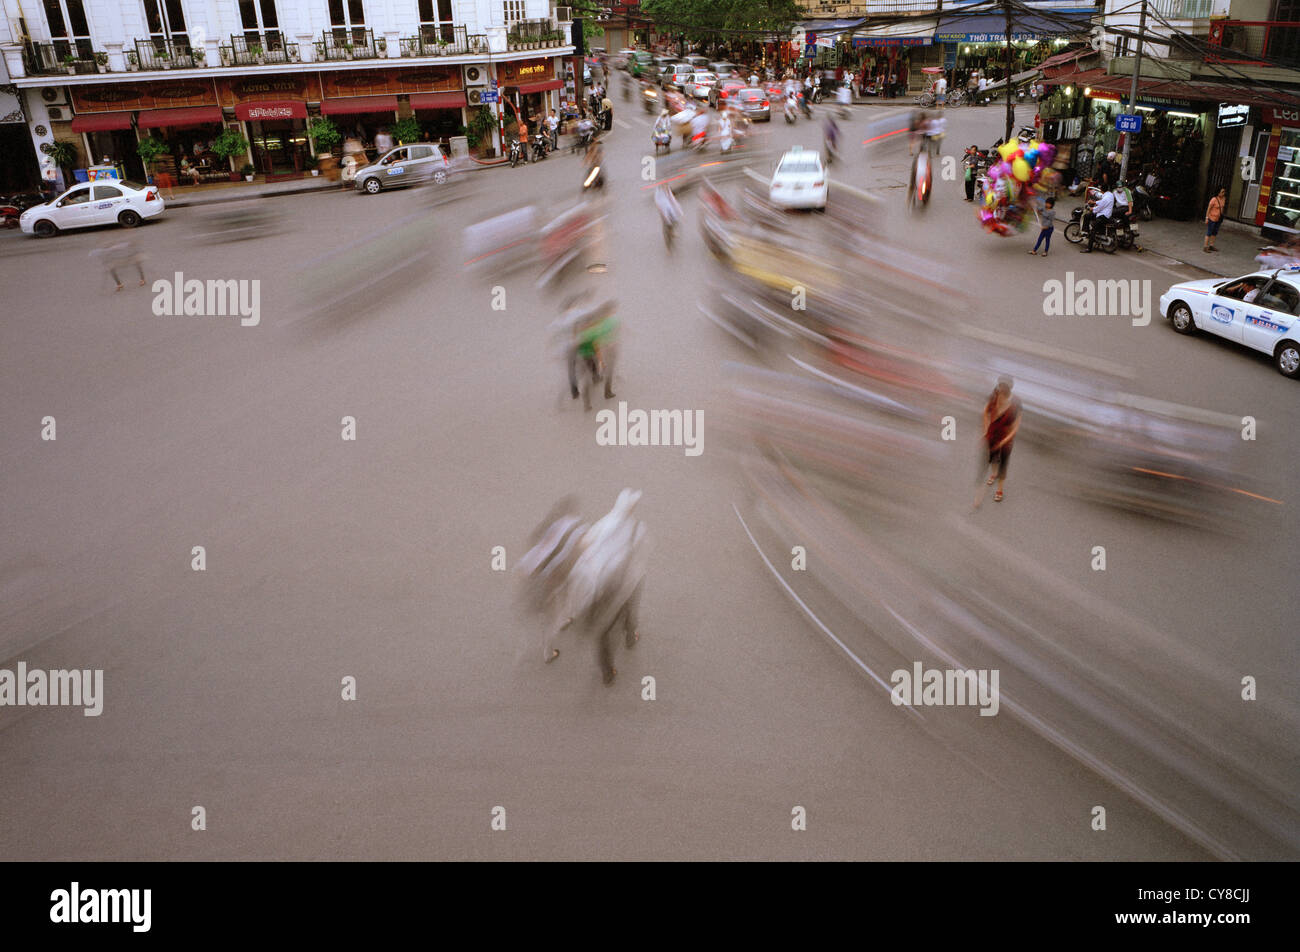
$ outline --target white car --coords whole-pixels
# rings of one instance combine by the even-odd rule
[[[690,91],[694,98],[700,100],[707,100],[709,97],[709,91],[718,81],[716,74],[707,72],[695,72],[692,77],[692,84]]]
[[[812,208],[824,211],[828,197],[828,182],[820,154],[814,151],[807,151],[797,146],[782,156],[770,183],[770,201],[780,208]]]
[[[1188,335],[1199,329],[1231,340],[1271,356],[1280,372],[1293,379],[1300,378],[1300,282],[1300,267],[1258,272],[1237,278],[1197,280],[1173,285],[1160,299],[1161,314],[1169,319],[1175,331]]]
[[[19,221],[22,232],[43,238],[52,236],[61,230],[115,224],[133,228],[145,219],[159,216],[166,207],[156,187],[123,180],[98,180],[93,182],[77,184],[50,202],[31,207],[21,214]]]

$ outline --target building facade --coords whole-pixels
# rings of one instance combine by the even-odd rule
[[[306,131],[315,117],[330,116],[340,130],[372,144],[379,129],[413,116],[427,137],[452,145],[469,127],[481,150],[500,150],[500,128],[518,113],[530,117],[559,106],[566,75],[564,56],[572,54],[570,9],[548,0],[41,0],[0,0],[6,10],[0,40],[8,82],[0,86],[15,93],[32,151],[49,174],[45,146],[64,141],[76,151],[75,168],[87,168],[107,157],[133,177],[145,175],[137,143],[151,137],[165,144],[160,165],[185,164],[217,179],[246,164],[268,178],[306,175],[318,148]],[[207,147],[226,128],[238,129],[250,143],[247,155],[216,163]],[[494,128],[472,122],[480,106],[490,110]]]

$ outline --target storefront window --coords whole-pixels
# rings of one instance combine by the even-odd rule
[[[1266,222],[1290,229],[1300,230],[1300,128],[1282,128]]]
[[[365,43],[365,20],[363,0],[329,0],[330,19],[336,41],[340,43],[349,42],[348,30],[351,30],[351,42]]]
[[[80,59],[90,59],[94,52],[82,0],[44,0],[44,8],[52,39],[60,58],[71,54]]]
[[[419,0],[420,32],[425,42],[436,42],[441,39],[451,42],[455,41],[452,6],[452,0]]]
[[[155,39],[170,39],[184,46],[188,46],[188,40],[185,17],[181,0],[145,0],[146,19],[151,37]]]

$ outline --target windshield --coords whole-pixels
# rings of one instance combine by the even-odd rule
[[[778,170],[778,174],[814,174],[820,171],[816,158],[800,157],[783,159]]]
[[[127,188],[139,191],[144,191],[147,187],[146,185],[130,180],[121,180],[118,184]]]

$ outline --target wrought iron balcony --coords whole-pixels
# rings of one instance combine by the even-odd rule
[[[57,40],[51,43],[28,43],[24,51],[25,71],[30,75],[39,75],[68,74],[70,67],[74,74],[95,73],[98,69],[89,40]]]
[[[241,66],[296,63],[300,62],[300,55],[297,43],[286,41],[283,33],[279,31],[267,31],[263,33],[248,32],[231,36],[231,45],[221,47],[222,64],[228,66]]]
[[[1152,0],[1151,5],[1152,10],[1163,17],[1170,19],[1206,19],[1212,15],[1214,0]]]
[[[486,47],[486,36],[468,36],[466,27],[448,24],[440,27],[424,26],[416,36],[399,39],[400,55],[404,57],[413,57],[443,55],[463,55]]]
[[[1262,66],[1278,66],[1286,68],[1300,68],[1300,22],[1284,21],[1257,21],[1221,20],[1212,22],[1207,40],[1210,48],[1205,57],[1207,62]]]
[[[372,30],[368,28],[337,28],[323,32],[321,40],[315,43],[319,59],[332,61],[379,58],[380,54],[376,46]]]
[[[193,68],[205,66],[205,52],[200,49],[191,49],[188,40],[160,37],[154,37],[147,39],[136,39],[135,44],[135,55],[140,69],[145,71],[178,68]]]

